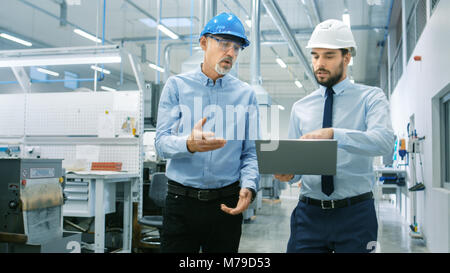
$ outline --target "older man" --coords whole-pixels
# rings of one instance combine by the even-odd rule
[[[167,160],[166,175],[169,179],[168,192],[163,218],[163,226],[161,252],[237,252],[241,235],[242,213],[249,205],[255,196],[259,179],[254,140],[258,135],[258,109],[255,92],[249,85],[228,74],[241,51],[249,45],[242,22],[232,13],[221,13],[209,21],[200,35],[200,45],[204,52],[204,62],[194,71],[169,78],[164,88],[159,105],[156,139],[155,143],[158,154]]]

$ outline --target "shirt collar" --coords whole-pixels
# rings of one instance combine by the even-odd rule
[[[345,89],[350,87],[352,84],[349,79],[349,77],[346,77],[344,80],[336,84],[332,87],[335,94],[338,95],[342,93]],[[322,97],[323,96],[325,96],[327,87],[323,86],[324,85],[319,85],[320,87]]]
[[[200,81],[204,86],[210,86],[210,87],[214,86],[214,81],[204,74],[201,68],[202,64],[201,63],[197,69],[197,74]],[[220,87],[224,87],[229,80],[229,77],[231,77],[227,74],[222,77],[221,77],[216,80],[216,84],[219,84]]]

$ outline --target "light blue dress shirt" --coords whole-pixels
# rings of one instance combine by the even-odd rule
[[[380,88],[351,83],[347,78],[333,86],[334,94],[332,127],[334,131],[334,138],[338,143],[337,160],[337,172],[334,178],[334,191],[329,197],[321,191],[321,175],[297,175],[289,182],[292,183],[302,178],[301,194],[311,198],[323,200],[337,200],[362,194],[371,191],[375,180],[373,169],[373,157],[385,155],[391,153],[394,143],[394,136],[391,123],[389,104],[383,92]],[[320,85],[320,88],[309,95],[296,102],[292,108],[288,135],[290,139],[298,139],[303,135],[322,128],[324,105],[326,93],[326,87]]]
[[[259,136],[259,112],[255,93],[251,86],[228,74],[218,79],[215,83],[204,74],[200,67],[194,71],[170,77],[164,87],[159,104],[155,143],[156,151],[160,157],[167,159],[166,174],[168,178],[186,186],[204,189],[214,189],[226,186],[240,180],[241,187],[253,188],[256,192],[260,178],[259,174],[256,154],[255,141]],[[190,153],[187,149],[186,142],[195,124],[204,117],[208,118],[202,130],[214,132],[216,137],[221,137],[228,140],[224,147],[213,151]]]

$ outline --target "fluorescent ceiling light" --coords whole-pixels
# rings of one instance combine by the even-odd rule
[[[175,17],[171,18],[166,18],[160,19],[160,22],[166,26],[169,27],[190,27],[192,22],[189,18],[183,17]]]
[[[252,20],[248,19],[246,20],[245,21],[246,25],[250,28],[251,28],[251,21]]]
[[[0,36],[1,37],[15,42],[30,47],[32,46],[32,43],[18,38],[5,33],[1,33]]]
[[[102,41],[102,40],[94,36],[79,29],[74,29],[74,32],[79,35],[87,39],[88,39],[97,43],[101,43]]]
[[[295,84],[298,88],[302,88],[303,86],[300,81],[297,80],[294,82]]]
[[[106,91],[112,91],[110,92],[118,91],[116,89],[105,86],[101,86],[101,90],[102,89]]]
[[[287,66],[283,60],[281,58],[277,57],[276,60],[276,61],[282,68],[286,68]]]
[[[281,105],[278,105],[278,108],[283,111],[284,110],[286,109]]]
[[[166,27],[160,24],[159,26],[158,24],[158,29],[171,38],[175,40],[180,38],[179,37],[179,36]]]
[[[36,70],[42,73],[43,73],[57,77],[59,76],[59,73],[49,70],[39,67]]]
[[[150,62],[149,67],[163,73],[165,72],[165,69],[161,67],[151,63]]]
[[[190,27],[192,22],[189,18],[183,17],[176,17],[172,18],[164,18],[160,19],[161,24],[162,24],[167,27]],[[147,18],[142,18],[138,20],[150,28],[154,28],[158,26],[157,25],[156,21],[151,18],[145,17]]]
[[[0,58],[0,67],[35,66],[58,65],[90,64],[101,63],[103,64],[108,63],[121,63],[121,58],[118,53],[114,54],[109,54],[103,53],[101,54],[89,54],[83,55],[79,54],[73,55],[57,55],[53,56],[49,55],[43,56],[34,56],[12,57]]]
[[[342,20],[349,28],[351,25],[350,20],[350,16],[347,10],[342,16]]]
[[[100,67],[93,65],[92,64],[90,68],[99,72],[102,72],[106,74],[111,74],[111,73],[110,71],[103,68],[103,69]]]

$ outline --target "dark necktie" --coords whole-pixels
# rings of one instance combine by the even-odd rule
[[[333,100],[333,96],[334,92],[332,88],[328,87],[326,91],[326,98],[324,107],[323,124],[322,128],[331,128],[332,126],[332,120]],[[322,175],[321,180],[321,184],[322,190],[327,196],[331,195],[334,190],[333,180],[333,176],[327,175]]]

